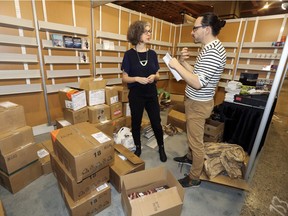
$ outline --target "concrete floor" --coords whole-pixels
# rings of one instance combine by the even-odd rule
[[[185,196],[183,208],[181,216],[207,216],[211,215],[215,216],[260,215],[279,215],[283,216],[287,215],[288,209],[288,194],[287,149],[288,130],[287,132],[288,117],[285,112],[280,110],[283,108],[287,109],[287,94],[288,84],[286,79],[284,87],[284,96],[279,97],[275,113],[275,115],[271,124],[265,144],[256,161],[253,171],[253,177],[249,183],[251,187],[251,191],[247,192],[237,189],[209,182],[203,182],[199,188],[189,188],[185,190]],[[17,193],[12,194],[0,185],[0,199],[2,200],[8,216],[69,216],[57,185],[57,181],[52,173],[41,177]],[[173,160],[173,157],[183,155],[186,149],[186,133],[165,138],[165,146],[168,159],[166,163],[161,163],[159,159],[157,148],[153,149],[143,144],[143,149],[141,157],[146,162],[146,169],[157,166],[164,166],[172,172],[176,178],[182,177],[185,173],[189,171],[189,166],[184,165],[182,170]],[[96,215],[103,216],[120,216],[124,215],[121,204],[120,194],[112,187],[112,195],[111,206]],[[44,134],[39,136],[35,137],[36,141],[50,139],[49,134]],[[162,112],[162,120],[164,120],[166,113]],[[285,100],[285,107],[283,105]]]

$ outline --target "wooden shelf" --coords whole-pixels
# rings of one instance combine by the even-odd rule
[[[0,70],[0,80],[11,79],[20,79],[37,78],[41,78],[40,71],[41,70]]]
[[[113,78],[111,79],[106,79],[107,81],[107,85],[113,85],[122,84],[122,78]]]
[[[42,91],[42,87],[41,84],[26,84],[22,85],[14,85],[4,86],[0,86],[0,95],[7,95],[18,94],[27,93],[40,92]]]
[[[48,80],[49,79],[51,78],[55,78],[72,77],[81,77],[90,76],[91,74],[91,73],[90,69],[81,69],[79,70],[48,70],[46,71]]]
[[[116,40],[123,41],[127,41],[126,35],[122,35],[114,33],[100,31],[96,31],[96,37],[98,38],[102,38]]]
[[[37,55],[28,54],[24,54],[6,53],[0,53],[0,62],[3,63],[36,63],[38,62],[37,57]]]
[[[250,65],[244,64],[238,64],[238,68],[237,69],[252,70],[256,70],[260,72],[276,72],[273,70],[263,70],[264,65],[254,65],[248,64]]]
[[[281,58],[281,54],[271,53],[241,53],[240,56],[240,58],[246,58],[255,59],[268,60],[266,59],[270,60],[272,59],[279,60]]]
[[[284,47],[282,46],[272,46],[272,43],[274,42],[244,42],[242,47],[245,48],[267,48],[280,49]]]
[[[99,73],[100,75],[107,74],[122,74],[122,73],[121,69],[117,68],[96,68],[96,72],[97,76]]]
[[[17,28],[22,28],[28,30],[34,30],[34,26],[31,20],[23,19],[21,19],[14,17],[0,15],[0,26],[6,27]]]
[[[117,52],[124,52],[126,51],[126,47],[124,46],[114,46],[115,49],[111,50],[112,49],[105,49],[103,48],[103,44],[101,44],[97,43],[96,46],[96,50],[98,51]]]
[[[96,56],[96,63],[122,63],[123,57],[117,57],[101,56]]]
[[[75,34],[79,35],[88,36],[87,29],[85,28],[80,27],[76,27],[68,25],[61,24],[49,22],[42,21],[38,21],[39,26],[39,30],[42,31],[46,31],[58,33]]]
[[[57,84],[50,85],[46,85],[48,95],[50,93],[58,93],[60,89],[62,89],[66,87],[70,87],[79,88],[79,83],[77,82],[73,82],[69,83],[65,83]]]
[[[44,56],[44,63],[47,64],[90,64],[89,59],[88,60],[87,58],[88,62],[84,62],[86,63],[80,61],[80,57],[78,56],[46,56],[48,55]]]
[[[71,51],[75,51],[88,52],[91,50],[89,49],[73,48],[59,47],[53,46],[52,41],[53,40],[42,40],[42,47],[45,49],[51,49],[60,50]]]
[[[6,35],[0,34],[0,44],[9,45],[28,46],[37,47],[37,43],[36,38],[28,37],[15,36],[11,35]]]

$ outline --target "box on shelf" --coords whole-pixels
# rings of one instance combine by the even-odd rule
[[[211,119],[207,119],[205,125],[204,129],[204,133],[205,135],[209,135],[213,137],[216,137],[222,134],[223,134],[224,127],[224,123],[222,122],[216,121]]]
[[[145,163],[142,159],[138,157],[132,152],[126,148],[121,144],[116,144],[114,145],[115,153],[114,158],[114,162],[110,167],[110,182],[115,188],[119,193],[121,192],[122,178],[124,175],[135,172],[146,169],[145,168]]]
[[[1,133],[14,130],[18,128],[20,128],[26,126],[26,122],[24,110],[24,107],[20,105],[7,101],[5,102],[1,102],[0,105],[0,129]]]
[[[84,107],[75,111],[70,109],[64,109],[63,112],[64,119],[71,123],[71,124],[75,124],[83,122],[87,122],[88,120],[88,108],[86,107]]]
[[[37,143],[38,150],[37,153],[39,160],[41,164],[42,172],[45,176],[46,175],[52,172],[51,162],[50,158],[50,154],[53,152],[53,148],[52,141],[50,140],[46,140],[40,143]]]
[[[90,176],[82,180],[81,182],[77,183],[71,174],[61,162],[57,156],[53,153],[51,153],[51,162],[53,169],[53,171],[58,181],[62,184],[69,195],[74,201],[76,201],[86,196],[93,191],[99,186],[109,181],[109,166],[107,166],[100,170],[94,173]]]
[[[84,78],[81,78],[80,81],[80,88],[85,90],[86,92],[88,106],[92,106],[105,103],[105,89],[107,81],[103,79]]]
[[[167,120],[167,124],[170,124],[183,130],[184,131],[186,131],[186,116],[184,112],[183,113],[183,108],[179,107],[181,106],[175,106],[171,107],[173,108],[168,112]]]
[[[106,183],[98,187],[93,191],[89,194],[76,202],[72,200],[72,199],[62,185],[58,183],[59,187],[70,216],[81,216],[94,215],[98,213],[111,205],[111,190],[110,186]]]
[[[90,176],[97,171],[113,163],[114,159],[114,149],[113,145],[114,141],[111,138],[91,124],[87,122],[83,122],[78,124],[52,131],[51,134],[53,145],[54,152],[76,180],[78,182],[82,181],[86,177]]]
[[[130,174],[123,176],[123,180],[121,196],[121,201],[124,212],[129,216],[144,215],[181,215],[184,197],[184,189],[170,171],[163,167],[157,167],[155,168],[149,169]],[[140,198],[129,200],[128,195],[135,192],[139,193],[154,189],[162,186],[167,186],[168,188],[164,190],[150,194],[145,195]]]
[[[41,165],[39,161],[38,160],[36,161],[31,163],[14,173],[10,175],[5,174],[5,173],[0,170],[0,184],[12,193],[14,194],[22,189],[38,178],[42,175]]]
[[[111,107],[105,104],[99,104],[101,105],[89,106],[88,109],[89,122],[95,124],[93,123],[105,122],[111,119],[110,108]]]
[[[69,87],[65,87],[65,88],[59,90],[59,98],[62,109],[63,108],[71,109],[75,111],[87,106],[86,99],[86,95],[84,90],[76,88]]]
[[[122,104],[121,102],[117,102],[110,105],[110,107],[111,119],[113,120],[123,116],[123,112],[122,108],[123,110]]]
[[[37,145],[33,142],[34,143],[29,143],[19,147],[11,151],[4,154],[0,154],[0,169],[5,172],[5,173],[10,174],[20,169],[30,163],[36,160],[38,160],[37,151],[38,150]]]
[[[34,141],[34,137],[32,129],[30,126],[26,126],[6,132],[0,134],[0,153],[5,154],[19,147],[29,143],[33,143]]]
[[[109,105],[111,105],[115,103],[119,102],[118,91],[114,86],[109,86],[108,88],[108,85],[105,89],[106,100],[106,104]]]

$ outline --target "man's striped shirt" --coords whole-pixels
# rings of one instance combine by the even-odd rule
[[[226,63],[226,51],[222,44],[219,40],[215,40],[207,44],[203,47],[196,59],[194,67],[193,73],[198,75],[199,81],[201,84],[201,89],[197,90],[187,84],[185,91],[187,97],[194,100],[201,101],[207,101],[213,99],[215,92],[217,86],[220,79]]]

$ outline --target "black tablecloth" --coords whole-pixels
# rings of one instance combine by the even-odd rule
[[[237,144],[243,147],[244,150],[249,154],[251,153],[254,143],[260,124],[264,110],[263,108],[254,107],[252,106],[233,103],[228,102],[224,102],[217,106],[217,111],[220,116],[220,120],[224,122],[223,142],[225,142],[233,144]],[[264,143],[266,136],[271,120],[276,102],[276,99],[274,104],[266,126],[258,151],[260,151]]]

